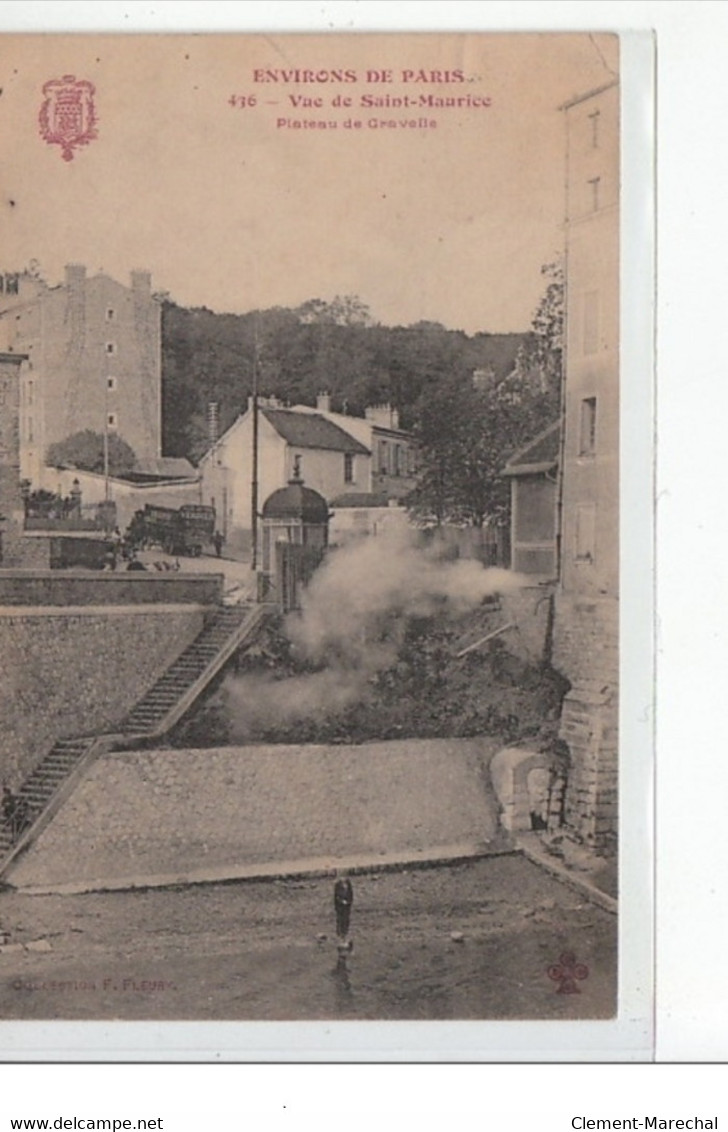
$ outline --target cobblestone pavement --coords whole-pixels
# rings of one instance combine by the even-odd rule
[[[616,990],[616,919],[518,855],[447,867],[354,877],[353,952],[339,959],[334,934],[331,878],[69,896],[24,896],[8,890],[0,895],[0,924],[10,935],[10,948],[0,952],[0,1016],[7,1020],[33,1019],[222,1020],[598,1018],[613,1015]],[[563,994],[547,970],[569,951],[587,968],[576,984],[579,993]],[[17,945],[43,939],[50,943],[51,951],[23,951]]]
[[[190,870],[328,856],[333,863],[341,855],[376,854],[380,849],[408,853],[454,842],[479,842],[496,837],[497,805],[484,768],[490,753],[488,740],[437,739],[392,741],[358,745],[264,745],[196,751],[168,750],[114,754],[97,760],[64,808],[10,874],[10,882],[19,887],[87,880],[100,882],[130,876],[141,886],[146,878],[162,872],[178,878]]]

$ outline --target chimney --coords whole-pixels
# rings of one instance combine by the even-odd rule
[[[147,296],[151,295],[151,272],[144,270],[132,270],[130,274],[131,286],[132,290],[139,293]]]
[[[67,264],[65,270],[66,306],[70,339],[82,350],[85,338],[85,300],[86,266],[79,264]]]
[[[329,392],[321,392],[317,394],[317,410],[326,413],[331,412],[331,396]]]
[[[86,269],[85,265],[73,263],[65,266],[65,284],[68,289],[77,291],[81,289],[86,279]]]
[[[393,409],[389,402],[377,405],[369,406],[365,409],[365,419],[372,423],[382,427],[395,429],[399,428],[399,414],[397,409]]]

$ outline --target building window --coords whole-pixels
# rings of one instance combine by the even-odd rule
[[[344,453],[344,479],[345,483],[352,483],[354,480],[354,456],[350,453]]]
[[[380,475],[386,475],[388,471],[388,462],[387,441],[380,441],[378,450],[379,454],[379,461],[378,459]]]
[[[27,387],[27,402],[28,406],[32,406],[34,402],[34,384],[32,380],[29,380]]]
[[[395,444],[394,449],[394,466],[393,471],[395,476],[398,476],[402,474],[402,462],[401,458],[402,454],[402,450],[400,444]]]
[[[117,414],[112,412],[107,414],[107,428],[110,430],[115,430],[117,427]]]
[[[115,312],[113,308],[107,308],[106,313],[106,321],[110,321],[114,320],[115,316]]]
[[[592,148],[598,148],[599,144],[599,129],[600,111],[597,110],[587,116],[591,124],[591,142]]]
[[[596,397],[582,399],[580,409],[579,456],[593,456],[596,449],[596,425],[597,403]]]
[[[596,513],[595,504],[578,504],[575,509],[575,560],[579,562],[593,563],[595,558],[595,547]]]
[[[27,420],[27,439],[29,443],[33,443],[34,439],[34,430],[33,419],[29,417]]]
[[[588,183],[591,187],[591,211],[597,211],[600,206],[600,177],[596,177],[589,179]]]
[[[19,275],[17,274],[10,274],[5,277],[5,288],[7,294],[19,294]]]
[[[0,293],[3,293],[5,288],[4,285],[4,277],[1,273],[0,276]]]
[[[107,389],[110,391],[115,391],[117,387],[117,379],[113,376],[108,376],[107,379]]]
[[[597,353],[598,347],[599,321],[599,299],[598,292],[592,291],[584,294],[583,321],[583,351],[585,355]]]
[[[116,347],[115,343],[111,342],[107,342],[105,348],[107,354],[112,355],[116,353]]]

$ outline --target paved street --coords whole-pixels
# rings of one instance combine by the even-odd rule
[[[51,945],[48,951],[4,950],[0,957],[0,1015],[5,1019],[219,1019],[223,1020],[589,1018],[611,1016],[615,999],[616,919],[521,857],[509,855],[445,868],[354,876],[353,951],[345,960],[336,958],[331,877],[61,897],[22,896],[10,891],[0,894],[0,924],[10,932],[10,945],[44,939]],[[567,950],[588,967],[588,975],[577,983],[580,993],[562,994],[546,971]]]
[[[199,557],[174,556],[165,553],[158,548],[140,551],[137,557],[150,571],[155,571],[155,563],[165,565],[170,568],[179,568],[180,572],[191,573],[222,573],[225,579],[224,588],[226,599],[242,600],[242,598],[255,596],[256,580],[248,559],[243,561],[226,556],[220,557],[204,554]]]

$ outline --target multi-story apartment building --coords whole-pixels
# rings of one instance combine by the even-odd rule
[[[567,820],[587,842],[604,851],[615,843],[617,827],[617,733],[619,552],[618,533],[619,457],[619,85],[614,81],[564,105],[567,138],[565,391],[560,538],[560,577],[556,597],[554,631],[554,664],[572,682],[562,712],[561,735],[570,748],[572,764],[567,795]]]
[[[20,390],[20,475],[36,486],[42,484],[46,452],[51,444],[85,428],[101,434],[116,433],[133,448],[141,468],[161,456],[161,308],[151,292],[151,275],[145,271],[132,271],[129,288],[102,274],[89,277],[83,265],[67,265],[63,284],[52,287],[31,273],[0,273],[0,351],[27,354]]]

